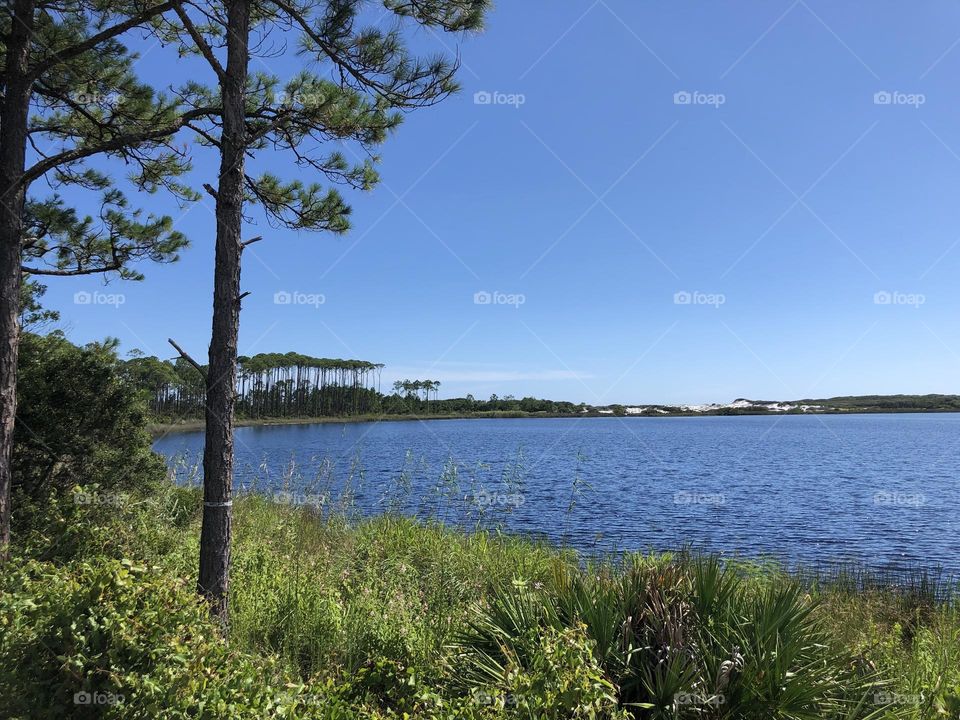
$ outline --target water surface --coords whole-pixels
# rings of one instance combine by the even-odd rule
[[[351,507],[366,513],[392,508],[463,524],[498,523],[511,530],[543,535],[588,551],[674,549],[688,544],[704,550],[755,557],[771,555],[787,563],[811,565],[850,561],[893,570],[941,565],[951,572],[960,571],[960,498],[957,479],[960,454],[960,414],[875,414],[761,417],[494,419],[243,427],[236,430],[236,486],[270,494],[281,501],[331,504],[331,498],[349,496]],[[197,464],[203,448],[202,433],[179,433],[157,439],[155,449],[181,466]]]

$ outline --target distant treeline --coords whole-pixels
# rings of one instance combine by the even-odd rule
[[[890,395],[843,396],[824,399],[795,401],[799,404],[819,404],[830,408],[862,411],[960,411],[960,396],[956,395],[933,394],[921,395],[899,395]]]
[[[381,392],[381,371],[385,365],[362,360],[320,358],[289,352],[239,356],[236,412],[240,418],[279,418],[339,417],[365,415],[465,415],[487,413],[554,416],[611,414],[622,417],[627,411],[621,404],[602,407],[529,397],[518,399],[511,395],[478,399],[471,395],[459,398],[438,399],[441,382],[429,379],[401,380],[392,383],[392,392]],[[186,359],[164,360],[134,352],[123,364],[128,379],[146,394],[153,415],[160,420],[203,417],[204,412],[205,382],[203,373]],[[801,406],[816,406],[818,412],[913,412],[960,411],[960,395],[930,395],[851,396],[790,401],[796,408],[790,412],[802,413]],[[690,415],[717,414],[722,415],[767,414],[768,408],[758,405],[744,408],[723,407],[699,412],[668,406],[650,406],[648,414]]]
[[[567,402],[493,395],[488,400],[479,400],[470,395],[463,398],[438,399],[439,380],[403,380],[393,383],[391,394],[381,393],[380,377],[383,364],[359,360],[319,358],[292,353],[268,353],[238,357],[237,416],[245,418],[335,417],[374,414],[446,415],[495,412],[503,413],[561,415],[582,413],[586,405]],[[128,379],[146,394],[152,413],[159,419],[190,418],[202,417],[204,412],[205,386],[204,375],[186,359],[164,360],[134,352],[123,364]]]
[[[252,418],[275,417],[339,416],[376,412],[380,404],[378,386],[383,365],[366,361],[320,358],[293,353],[263,353],[251,357],[239,356],[236,411],[239,416]],[[203,416],[206,380],[199,370],[182,357],[173,361],[140,355],[123,362],[128,378],[146,393],[153,413],[160,418]]]

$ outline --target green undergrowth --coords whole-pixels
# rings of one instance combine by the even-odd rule
[[[861,576],[789,575],[773,567],[726,563],[689,554],[628,556],[590,563],[572,552],[490,530],[468,532],[392,515],[360,520],[244,495],[236,501],[229,633],[214,624],[194,593],[200,499],[197,491],[158,483],[124,494],[104,493],[94,486],[17,505],[15,553],[0,585],[0,716],[15,718],[105,717],[472,718],[879,718],[960,719],[960,619],[947,587],[922,580],[897,587]]]

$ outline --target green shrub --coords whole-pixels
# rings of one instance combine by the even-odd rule
[[[163,482],[152,485],[150,493],[106,491],[97,484],[73,486],[62,493],[48,493],[38,498],[18,495],[16,508],[20,521],[15,549],[25,557],[61,562],[84,558],[88,559],[136,557],[140,563],[147,562],[185,570],[183,549],[199,513],[200,499],[198,493]],[[189,565],[192,570],[192,556]]]
[[[31,561],[4,576],[0,609],[0,716],[15,718],[105,717],[110,718],[237,718],[290,717],[354,718],[350,704],[340,699],[327,684],[285,683],[277,662],[268,655],[252,656],[230,650],[210,621],[205,607],[198,601],[191,588],[161,572],[125,561],[106,561],[60,566]]]
[[[543,631],[529,631],[519,644],[525,647],[525,662],[521,665],[516,655],[508,660],[507,672],[501,685],[505,694],[494,695],[491,699],[497,707],[502,707],[517,717],[542,719],[567,718],[604,718],[627,717],[627,713],[618,711],[616,689],[605,676],[602,669],[596,661],[593,650],[594,643],[586,634],[584,625],[577,625],[559,630],[548,628]]]
[[[829,635],[814,614],[816,603],[796,584],[783,577],[760,587],[713,559],[700,559],[687,564],[634,563],[620,570],[609,567],[560,574],[550,586],[536,591],[523,582],[495,593],[480,607],[459,640],[462,683],[482,690],[510,675],[512,667],[532,668],[539,651],[530,638],[547,637],[570,628],[582,627],[590,642],[593,663],[615,691],[619,705],[650,719],[703,718],[735,718],[748,720],[881,717],[883,706],[873,698],[883,687],[867,674],[857,672],[854,655],[830,648]]]
[[[40,504],[51,495],[67,495],[74,486],[97,483],[103,494],[121,493],[154,485],[166,475],[164,463],[151,449],[151,439],[146,429],[146,409],[140,393],[123,378],[114,343],[95,343],[80,348],[66,340],[60,332],[44,336],[25,333],[22,338],[18,366],[18,408],[13,459],[14,487],[14,533],[22,532],[36,517],[20,509],[26,498]]]

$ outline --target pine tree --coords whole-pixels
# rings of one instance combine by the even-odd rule
[[[490,0],[384,0],[383,5],[399,22],[389,32],[362,25],[359,15],[369,3],[365,0],[223,0],[223,6],[177,8],[179,34],[185,47],[206,59],[217,82],[217,92],[196,85],[191,98],[198,108],[219,101],[223,122],[200,130],[206,141],[220,152],[218,187],[207,186],[216,203],[216,230],[212,335],[207,369],[206,434],[204,457],[204,503],[198,588],[222,622],[227,623],[233,463],[233,421],[237,376],[237,340],[239,331],[241,254],[248,243],[241,238],[245,206],[258,205],[268,219],[286,228],[346,232],[350,209],[336,188],[280,178],[268,172],[254,177],[246,172],[245,159],[265,150],[289,152],[296,165],[331,184],[369,191],[378,181],[372,160],[352,164],[339,152],[322,149],[334,142],[354,142],[369,155],[400,122],[402,111],[434,104],[454,91],[457,62],[440,57],[420,58],[409,52],[402,30],[417,25],[452,32],[479,30]],[[278,78],[249,68],[253,33],[278,28],[298,34],[300,54],[311,60],[316,71],[304,71],[282,84]],[[226,66],[219,62],[225,48]]]
[[[172,10],[181,0],[10,0],[0,14],[0,288],[0,557],[7,557],[10,527],[11,456],[16,408],[16,374],[23,275],[73,275],[114,272],[126,277],[139,277],[128,265],[139,258],[170,261],[187,240],[173,229],[170,217],[145,217],[131,206],[110,177],[85,165],[94,156],[117,157],[133,169],[131,180],[137,191],[173,190],[182,199],[196,196],[177,180],[189,167],[183,151],[171,145],[170,138],[190,122],[211,111],[194,108],[181,112],[179,103],[156,95],[150,87],[139,82],[133,72],[134,57],[118,39],[132,29],[156,30],[159,15]],[[58,196],[30,197],[31,184],[42,178],[55,187],[67,184],[100,194],[101,224],[81,215]],[[48,141],[58,149],[49,153],[42,141]]]

